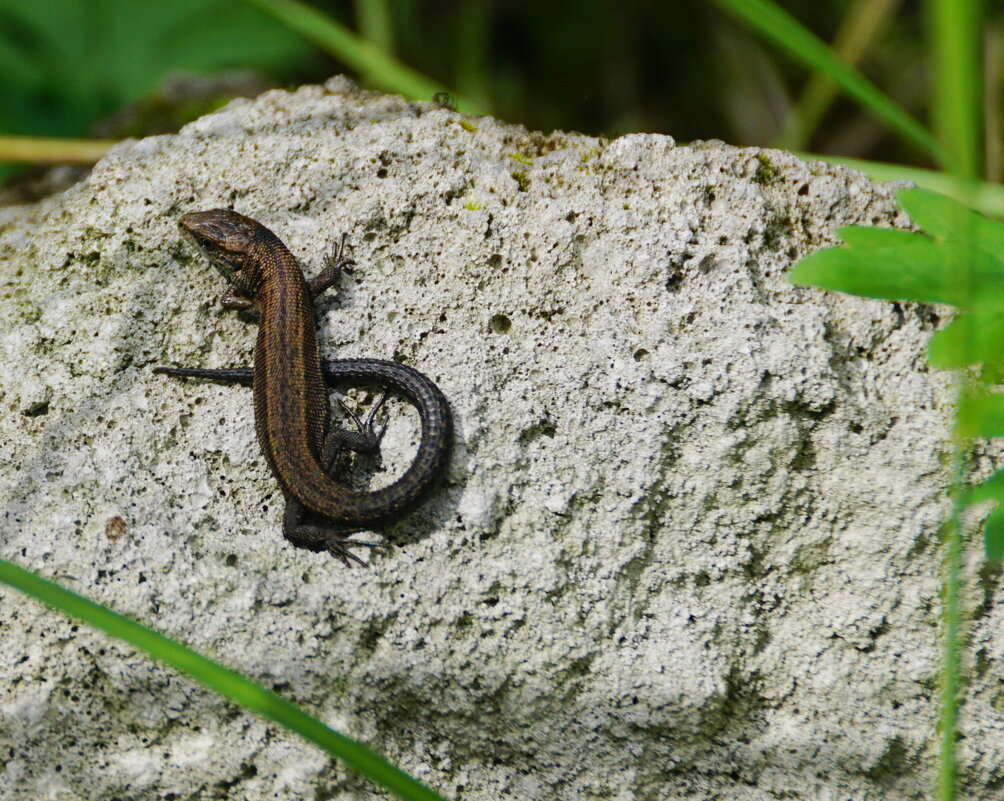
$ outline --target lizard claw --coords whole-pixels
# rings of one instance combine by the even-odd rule
[[[364,567],[369,567],[368,563],[364,561],[358,556],[349,550],[349,546],[364,546],[373,549],[385,549],[387,546],[381,543],[348,539],[342,540],[335,540],[333,539],[328,542],[327,551],[334,556],[340,559],[346,567],[351,567],[352,561]]]

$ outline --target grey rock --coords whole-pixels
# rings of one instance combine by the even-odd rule
[[[148,624],[249,675],[349,735],[362,739],[452,799],[918,799],[928,797],[935,775],[939,525],[946,515],[948,379],[925,368],[923,346],[938,320],[936,310],[832,295],[787,284],[785,272],[800,257],[836,242],[835,228],[853,223],[909,227],[888,186],[877,186],[858,173],[782,153],[638,134],[607,141],[569,133],[546,134],[361,90],[340,80],[236,102],[175,134],[117,145],[83,182],[45,202],[0,211],[0,431],[2,555]],[[325,354],[400,359],[430,374],[452,401],[458,430],[447,480],[419,510],[377,535],[391,545],[362,570],[287,545],[280,536],[281,496],[256,445],[249,391],[152,375],[153,365],[248,366],[255,328],[219,306],[221,277],[179,237],[180,213],[228,205],[263,221],[314,271],[345,231],[357,264],[318,309]],[[0,799],[370,799],[385,796],[294,736],[241,711],[136,651],[4,588],[0,593]],[[998,714],[1002,658],[1001,605],[986,600],[972,636],[983,666],[967,686],[963,748],[968,799],[998,798],[1004,737]],[[415,443],[414,421],[397,408],[373,482],[401,469]]]

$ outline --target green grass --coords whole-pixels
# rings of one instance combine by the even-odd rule
[[[768,0],[712,0],[715,4],[738,21],[811,69],[825,75],[858,103],[887,124],[905,140],[920,149],[936,156],[942,154],[942,146],[926,128],[858,72],[844,62],[824,43],[781,8]]]
[[[829,163],[845,165],[864,173],[876,182],[899,181],[910,181],[921,187],[947,195],[975,210],[987,215],[1004,219],[1004,186],[983,181],[961,179],[952,173],[894,164],[838,156],[804,153],[798,153],[805,160],[821,160]]]
[[[408,98],[430,100],[439,93],[451,94],[460,110],[466,113],[483,113],[484,109],[478,103],[448,91],[446,87],[395,59],[386,47],[386,42],[374,42],[358,36],[315,8],[298,0],[246,0],[244,1],[275,17],[287,28],[321,47],[357,72],[368,82],[374,86],[388,91],[401,93]]]
[[[250,712],[257,713],[299,735],[345,763],[349,767],[406,801],[445,801],[445,799],[365,746],[335,731],[267,689],[153,630],[5,560],[0,560],[0,581],[42,602],[132,645],[157,660],[178,670]]]

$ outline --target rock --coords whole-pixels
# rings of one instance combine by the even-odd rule
[[[788,285],[784,273],[800,257],[836,242],[835,228],[852,223],[908,227],[892,192],[853,171],[770,151],[634,134],[610,142],[576,134],[547,134],[357,89],[340,80],[235,102],[173,134],[120,144],[75,187],[42,203],[0,211],[2,307],[0,500],[4,556],[138,619],[247,674],[456,799],[922,799],[934,783],[937,713],[939,524],[946,517],[948,381],[926,369],[922,349],[939,319],[934,309],[845,297]],[[152,375],[153,365],[249,366],[255,328],[218,305],[224,282],[177,230],[181,213],[228,205],[267,224],[315,271],[345,232],[357,264],[318,306],[325,354],[400,359],[429,374],[452,401],[458,432],[447,480],[415,513],[380,533],[391,546],[362,570],[287,545],[280,535],[282,497],[258,449],[249,390]],[[0,656],[2,798],[375,798],[373,787],[308,745],[117,642],[5,588],[0,595],[5,647]],[[992,799],[1004,740],[995,707],[1003,647],[999,606],[974,633],[987,667],[967,688],[964,752],[968,798]],[[416,443],[413,422],[399,405],[371,479],[378,483],[402,466]]]

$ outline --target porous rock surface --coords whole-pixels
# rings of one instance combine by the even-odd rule
[[[153,626],[251,676],[349,735],[360,738],[452,799],[923,799],[932,787],[935,762],[939,523],[945,517],[947,381],[925,369],[922,346],[938,321],[932,310],[842,297],[788,285],[784,273],[796,259],[833,242],[840,224],[909,225],[887,188],[845,168],[802,162],[790,154],[701,143],[679,148],[667,135],[628,135],[610,142],[561,132],[548,135],[374,93],[340,80],[236,102],[180,132],[116,146],[85,180],[60,196],[0,213],[0,431],[2,555]],[[218,305],[223,280],[178,234],[179,214],[225,205],[262,220],[314,271],[346,232],[356,265],[318,305],[324,354],[399,359],[428,373],[452,401],[456,444],[447,478],[423,506],[379,535],[391,545],[362,570],[285,544],[280,533],[282,498],[255,441],[249,390],[154,376],[153,365],[249,365],[255,327]],[[0,593],[0,799],[374,799],[386,796],[294,736],[242,711],[134,650],[4,588]],[[1001,608],[987,589],[973,632],[979,667],[967,687],[962,752],[968,799],[999,798],[1004,737],[997,714],[1002,660]],[[415,443],[414,415],[397,405],[372,484],[401,469]]]

